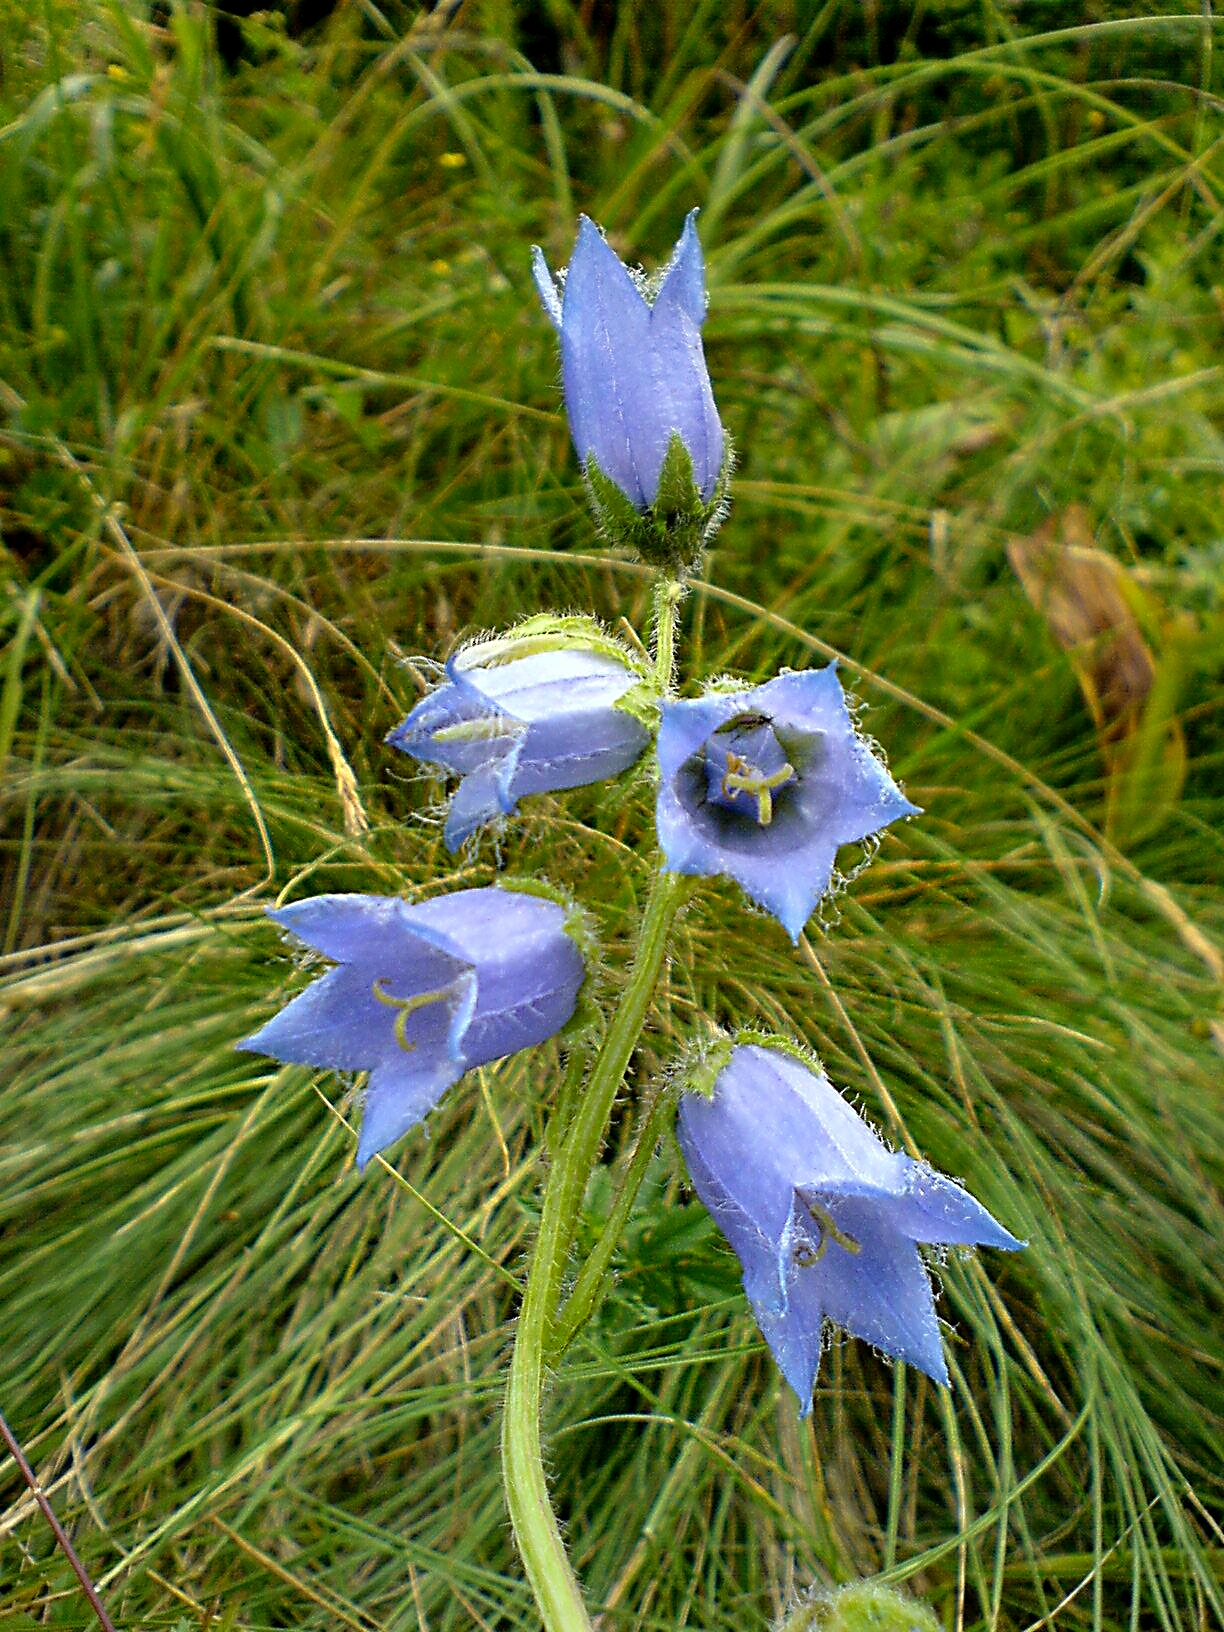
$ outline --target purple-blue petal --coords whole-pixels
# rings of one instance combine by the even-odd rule
[[[372,1070],[365,1090],[356,1162],[359,1171],[363,1171],[372,1157],[389,1146],[425,1118],[463,1073],[465,1066],[443,1050],[419,1059],[401,1050],[395,1055],[388,1055]]]
[[[414,904],[412,911],[417,927],[457,957],[479,966],[513,955],[513,949],[522,940],[540,932],[563,933],[566,909],[550,898],[496,885],[491,885],[438,895]]]
[[[781,1373],[797,1396],[801,1417],[811,1413],[814,1386],[824,1345],[822,1311],[817,1300],[808,1298],[779,1310],[766,1310],[753,1303],[754,1314],[761,1332]]]
[[[559,333],[562,323],[562,308],[555,280],[539,247],[532,247],[532,265],[533,277],[544,311]]]
[[[637,760],[649,741],[649,732],[633,715],[613,707],[601,711],[565,716],[528,730],[507,783],[514,800],[533,793],[553,791],[584,785],[620,774]]]
[[[898,1231],[916,1241],[944,1245],[987,1246],[1003,1250],[1021,1250],[1025,1243],[1008,1231],[972,1196],[953,1180],[924,1164],[907,1160],[906,1188],[892,1199],[889,1210],[890,1221]]]
[[[905,1182],[900,1161],[828,1081],[782,1050],[741,1044],[720,1073],[711,1100],[693,1093],[682,1096],[676,1129],[687,1158],[691,1149],[716,1177],[726,1196],[770,1238],[780,1241],[791,1212],[795,1188],[805,1184],[821,1187],[856,1179],[895,1187]]]
[[[835,661],[822,668],[793,671],[786,670],[751,692],[753,706],[758,706],[780,725],[845,737],[854,732]]]
[[[798,1395],[804,1415],[810,1408],[812,1389],[821,1350],[821,1320],[817,1318],[811,1331],[803,1331],[797,1321],[788,1320],[790,1266],[787,1228],[773,1237],[730,1196],[722,1177],[704,1161],[700,1141],[685,1132],[684,1112],[697,1096],[684,1096],[681,1101],[680,1140],[688,1171],[697,1194],[740,1262],[744,1289],[760,1329],[781,1371]]]
[[[723,464],[724,436],[713,398],[700,335],[705,308],[704,269],[692,211],[652,304],[590,219],[582,216],[558,311],[556,286],[539,251],[533,254],[533,275],[547,314],[560,329],[563,383],[571,432],[580,461],[594,460],[604,476],[619,486],[636,508],[646,510],[657,498],[661,470],[673,435],[678,433],[692,459],[694,480],[705,501],[712,499]]]
[[[806,1323],[817,1310],[840,1327],[892,1357],[915,1365],[945,1387],[948,1379],[929,1275],[913,1242],[898,1235],[885,1213],[870,1201],[830,1196],[821,1197],[839,1229],[858,1246],[854,1252],[829,1238],[818,1262],[795,1269],[790,1291],[790,1308],[796,1320]]]
[[[593,456],[603,473],[620,487],[638,509],[653,500],[665,447],[651,362],[650,313],[640,289],[592,221],[583,216],[567,275],[562,303],[561,350],[565,400],[575,447],[581,463]]]
[[[714,401],[700,333],[706,306],[704,270],[693,210],[687,218],[681,238],[651,310],[651,337],[654,350],[656,379],[668,402],[666,417],[671,430],[678,431],[692,459],[695,483],[707,503],[713,496],[724,459],[724,434]]]
[[[443,831],[444,841],[449,852],[454,855],[481,828],[514,811],[516,802],[509,792],[509,783],[517,763],[518,743],[508,755],[497,758],[467,774],[451,798]]]
[[[419,910],[400,896],[382,896],[354,893],[339,893],[304,899],[268,912],[269,918],[333,962],[370,964],[393,963],[411,949],[414,937],[413,920]]]
[[[271,915],[327,955],[342,960],[238,1047],[290,1062],[371,1073],[358,1153],[358,1167],[421,1118],[467,1069],[546,1040],[571,1018],[585,971],[581,952],[567,932],[566,908],[551,899],[489,886],[409,904],[397,897],[333,896],[297,903]]]
[[[518,734],[514,720],[490,710],[473,687],[447,682],[417,704],[403,722],[385,737],[388,744],[424,762],[438,764],[455,774],[465,775],[487,764],[491,759],[510,751]]]
[[[580,648],[557,648],[486,666],[479,663],[480,646],[474,646],[467,661],[463,652],[452,658],[447,671],[487,703],[526,724],[546,722],[562,716],[609,708],[639,680],[623,660],[603,651]]]
[[[467,1066],[482,1064],[547,1039],[571,1018],[585,971],[581,952],[566,931],[566,910],[559,903],[517,890],[493,887],[463,894],[484,897],[480,902],[461,901],[462,913],[446,916],[446,935],[457,951],[466,952],[479,967],[479,992],[462,1045]]]
[[[641,679],[626,662],[612,653],[583,647],[556,648],[500,662],[482,663],[479,643],[455,655],[447,665],[448,681],[421,702],[387,740],[403,751],[463,775],[464,780],[451,802],[443,836],[452,854],[483,825],[513,812],[522,796],[580,786],[618,774],[635,762],[649,741],[649,732],[634,715],[615,706]]]
[[[482,1065],[542,1042],[560,1030],[573,1016],[578,991],[585,975],[581,953],[570,939],[539,947],[533,963],[508,972],[508,991],[499,989],[493,978],[482,979],[479,1003],[464,1042],[464,1053],[468,1066]]]
[[[702,1141],[686,1129],[682,1117],[677,1126],[682,1151],[694,1189],[740,1260],[746,1290],[754,1305],[775,1309],[784,1306],[786,1295],[784,1265],[780,1256],[780,1238],[763,1227],[760,1213],[748,1213],[738,1203],[725,1184],[725,1170],[706,1161]],[[693,1096],[683,1096],[681,1102],[681,1112]],[[713,1151],[714,1163],[718,1164],[718,1153]]]
[[[382,1132],[394,1118],[398,1128],[395,1138],[419,1121],[467,1069],[465,1042],[478,1000],[479,980],[475,969],[466,969],[451,986],[444,1000],[424,1005],[408,1015],[401,1042],[395,1027],[395,1016],[385,1010],[384,1027],[389,1028],[390,1042],[384,1044],[367,1084],[357,1158],[360,1171],[373,1153],[386,1147]],[[371,1092],[373,1096],[374,1126],[367,1131]],[[404,997],[414,994],[392,989],[393,996]]]
[[[682,766],[694,755],[700,751],[709,735],[737,715],[751,711],[745,705],[752,693],[729,694],[712,692],[700,698],[662,702],[657,751],[661,782],[669,783]]]
[[[321,976],[268,1021],[259,1031],[236,1045],[240,1050],[266,1054],[284,1062],[348,1071],[367,1069],[371,1061],[371,1040],[386,1027],[386,1013],[374,997],[372,980],[344,965]]]
[[[676,865],[671,869],[682,874],[725,874],[735,880],[749,898],[779,921],[793,941],[797,941],[821,896],[830,889],[837,844],[822,834],[813,834],[797,847],[793,825],[776,822],[746,843],[739,833],[712,839],[703,837],[699,846],[690,840],[692,860],[688,866]],[[660,841],[667,853],[667,846],[661,834]]]
[[[696,228],[697,209],[692,209],[686,217],[682,232],[666,268],[652,309],[656,314],[661,307],[669,324],[680,317],[698,331],[705,319],[707,304],[703,256]]]

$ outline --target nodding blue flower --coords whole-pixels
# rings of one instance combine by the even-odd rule
[[[357,1157],[359,1169],[427,1115],[450,1086],[472,1068],[543,1042],[572,1017],[586,968],[564,904],[513,888],[488,887],[460,891],[412,904],[398,897],[352,894],[320,895],[268,913],[276,923],[337,964],[238,1047],[292,1063],[369,1073]]]
[[[704,503],[714,502],[724,461],[724,436],[712,393],[700,335],[706,308],[704,265],[693,210],[653,297],[644,281],[630,273],[589,218],[582,216],[575,248],[564,276],[555,280],[538,248],[533,251],[533,272],[541,300],[560,337],[565,401],[575,448],[585,470],[591,462],[640,512],[651,508],[658,498],[664,463],[677,436],[691,463],[691,481]]]
[[[1023,1246],[957,1183],[902,1154],[892,1151],[824,1076],[784,1049],[752,1043],[728,1048],[714,1067],[712,1095],[693,1090],[680,1096],[678,1137],[696,1190],[740,1260],[746,1292],[760,1329],[805,1414],[809,1411],[827,1321],[922,1370],[943,1386],[948,1383],[932,1289],[917,1243],[985,1245],[1014,1251]]]
[[[710,692],[699,699],[664,703],[658,738],[659,785],[656,828],[668,869],[679,874],[731,876],[797,940],[819,898],[830,888],[838,846],[870,836],[900,817],[917,813],[856,729],[833,664],[823,670],[784,673],[763,685],[743,692]]]
[[[420,760],[442,766],[463,779],[450,804],[444,830],[445,844],[453,854],[481,826],[514,812],[522,796],[587,784],[619,774],[638,759],[651,736],[631,695],[643,685],[643,674],[609,637],[584,629],[588,620],[539,619],[502,638],[475,643],[459,651],[446,665],[447,681],[422,700],[386,739],[392,746]]]

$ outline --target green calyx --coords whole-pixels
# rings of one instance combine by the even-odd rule
[[[475,640],[461,648],[455,660],[460,671],[495,668],[529,657],[552,651],[589,651],[611,657],[644,678],[648,672],[641,659],[624,644],[602,628],[596,619],[582,615],[560,615],[545,613],[527,618],[503,634]]]
[[[642,560],[677,577],[692,569],[727,514],[733,458],[729,442],[714,495],[706,502],[695,483],[691,456],[680,434],[673,431],[662,466],[655,501],[646,511],[638,511],[620,487],[604,474],[592,456],[588,458],[585,469],[590,500],[599,528],[610,543],[633,550]]]
[[[527,658],[554,651],[589,651],[619,662],[638,681],[611,706],[636,718],[652,736],[659,725],[659,695],[653,672],[638,653],[604,629],[597,620],[589,616],[545,613],[530,616],[504,633],[476,639],[461,647],[454,660],[458,672],[491,670]],[[441,743],[489,739],[512,733],[515,727],[502,716],[496,715],[441,728],[434,738]]]
[[[693,1044],[675,1067],[673,1079],[678,1091],[699,1094],[708,1099],[712,1099],[717,1080],[729,1062],[735,1045],[733,1040],[720,1034]]]
[[[729,1063],[735,1048],[751,1045],[786,1054],[803,1065],[806,1069],[820,1072],[822,1068],[815,1054],[794,1041],[772,1034],[743,1028],[731,1036],[713,1030],[709,1036],[692,1042],[668,1077],[678,1092],[698,1093],[712,1099],[717,1079]]]
[[[732,1040],[735,1047],[751,1045],[786,1054],[809,1070],[823,1075],[823,1066],[814,1051],[790,1039],[778,1035],[745,1028],[737,1032]]]
[[[832,1592],[818,1592],[804,1601],[778,1622],[775,1632],[941,1632],[940,1623],[930,1608],[888,1586],[875,1582],[856,1582]]]
[[[638,721],[652,736],[657,733],[660,719],[660,697],[658,685],[653,678],[645,678],[619,698],[612,706],[615,710],[628,714]]]

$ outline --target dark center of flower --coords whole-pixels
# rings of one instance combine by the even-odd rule
[[[796,773],[776,735],[771,721],[763,715],[746,714],[735,717],[710,735],[706,745],[705,762],[708,800],[726,810],[752,819],[761,827],[769,826],[773,819],[775,794],[797,780]]]
[[[839,1227],[827,1209],[805,1195],[805,1204],[819,1233],[815,1244],[809,1239],[801,1238],[796,1241],[792,1250],[792,1257],[796,1267],[809,1267],[819,1262],[832,1241],[854,1256],[861,1252],[861,1243],[854,1237]]]
[[[433,991],[424,992],[406,997],[397,997],[384,990],[384,982],[381,977],[372,983],[372,994],[379,1003],[398,1010],[394,1028],[396,1041],[405,1052],[413,1052],[417,1045],[408,1039],[406,1030],[409,1019],[417,1011],[434,1003],[445,1002],[454,995],[455,987],[453,983]]]

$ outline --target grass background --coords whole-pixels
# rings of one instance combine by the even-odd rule
[[[613,1002],[651,866],[648,778],[528,802],[502,839],[454,862],[439,844],[437,789],[381,745],[440,657],[461,635],[552,606],[644,631],[649,581],[593,538],[558,402],[554,341],[527,280],[531,242],[562,265],[584,209],[627,257],[656,266],[697,204],[712,293],[705,343],[721,411],[741,456],[734,510],[685,609],[685,672],[759,677],[838,654],[921,818],[895,833],[800,953],[723,883],[688,912],[634,1079],[646,1082],[707,1019],[794,1031],[887,1132],[963,1179],[1031,1248],[941,1268],[952,1391],[849,1344],[827,1356],[810,1422],[801,1424],[746,1312],[735,1263],[661,1147],[606,1305],[552,1382],[547,1421],[553,1481],[577,1565],[605,1629],[761,1626],[805,1588],[883,1571],[925,1597],[949,1628],[1201,1628],[1221,1621],[1221,1153],[1224,552],[1221,27],[1208,5],[899,0],[602,6],[471,0],[449,15],[353,0],[305,31],[267,15],[223,36],[245,55],[222,64],[205,9],[114,0],[8,0],[0,24],[0,1018],[0,1402],[123,1627],[509,1628],[537,1624],[508,1535],[496,1465],[500,1394],[540,1177],[536,1154],[558,1062],[549,1047],[474,1075],[385,1168],[354,1176],[351,1084],[232,1052],[304,979],[261,914],[271,900],[332,889],[439,890],[534,866],[597,909]],[[1087,621],[1104,572],[1152,660],[1142,711],[1114,725],[1100,703],[1103,632],[1073,652],[1014,570],[1015,545],[1046,528],[1064,595]],[[10,1463],[0,1524],[0,1601],[13,1627],[85,1627],[90,1614]],[[590,1197],[592,1230],[608,1199],[628,1120]]]

